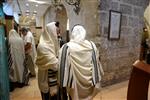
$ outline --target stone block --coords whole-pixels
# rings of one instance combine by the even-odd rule
[[[120,4],[120,10],[122,13],[123,14],[132,15],[132,7],[129,5],[124,4]]]
[[[144,13],[144,11],[143,7],[134,7],[134,16],[141,17],[139,18],[143,17]]]
[[[109,22],[109,16],[108,12],[100,12],[100,24],[104,26],[105,24],[107,26]]]
[[[144,22],[144,17],[143,17],[139,19],[139,27],[140,29],[144,27],[145,23]]]
[[[118,11],[119,7],[119,6],[118,2],[111,2],[110,9],[113,10]]]
[[[113,2],[119,2],[121,0],[110,0]]]
[[[105,72],[105,74],[102,79],[102,87],[103,87],[117,83],[123,81],[128,80],[130,76],[131,68],[132,68],[131,65],[127,67],[126,66],[122,66],[124,67],[118,69],[118,70],[110,72]]]
[[[121,0],[122,2],[134,5],[139,6],[143,6],[143,7],[148,5],[149,4],[149,0]]]
[[[127,26],[128,24],[128,16],[124,15],[122,15],[121,24],[121,26]]]
[[[140,19],[135,17],[129,17],[129,19],[128,23],[129,21],[128,25],[132,27],[139,27],[140,23]]]
[[[106,37],[108,37],[108,33],[109,35],[108,31],[108,27],[104,27],[104,32],[103,36]]]
[[[133,30],[129,27],[123,27],[122,25],[121,30],[121,35],[127,35],[131,33],[132,31]]]
[[[117,47],[121,48],[129,46],[128,45],[126,41],[126,38],[124,38],[121,34],[121,37],[117,44]],[[122,37],[123,37],[123,38],[122,39]]]
[[[134,34],[138,35],[139,37],[139,39],[142,35],[143,29],[143,27],[135,27],[133,30]]]
[[[110,6],[110,0],[101,0],[100,2],[100,6],[99,4],[100,7],[100,10],[109,10]]]

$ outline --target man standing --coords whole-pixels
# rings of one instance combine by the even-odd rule
[[[25,44],[25,48],[26,60],[26,64],[30,71],[31,75],[31,76],[35,77],[36,73],[35,75],[35,62],[36,52],[35,47],[34,38],[31,32],[26,29],[27,28],[22,28],[23,39]]]
[[[37,54],[36,50],[34,37],[32,32],[31,32],[30,28],[27,28],[28,32],[28,33],[30,36],[31,38],[32,36],[32,51],[33,51],[31,55],[31,56],[33,60],[35,65],[35,62]]]
[[[67,88],[67,93],[70,95],[71,99],[72,100],[92,100],[92,99],[99,91],[100,87],[101,75],[105,74],[104,73],[101,64],[99,60],[99,53],[97,49],[95,44],[91,41],[86,40],[85,38],[86,34],[86,30],[80,25],[76,25],[73,29],[72,33],[71,34],[71,40],[66,44],[64,44],[60,50],[59,55],[59,61],[58,76],[59,84],[61,88]]]
[[[42,100],[57,100],[57,71],[58,57],[57,59],[58,54],[59,46],[57,35],[57,29],[56,22],[52,22],[47,24],[44,31],[41,35],[39,43],[37,49],[37,57],[36,64],[38,67],[38,80],[39,88],[41,92]]]
[[[13,72],[12,75],[9,75],[13,77],[10,77],[10,78],[12,82],[15,82],[23,86],[24,81],[23,77],[24,67],[24,62],[25,56],[24,47],[24,43],[22,39],[16,31],[17,30],[12,29],[11,31],[10,29],[9,36],[10,51],[11,53],[13,65],[12,63],[13,68],[12,66],[13,70],[12,68]]]

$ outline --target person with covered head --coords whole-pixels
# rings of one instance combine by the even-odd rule
[[[10,76],[9,74],[11,82],[14,82],[18,84],[18,83],[22,86],[26,84],[27,81],[28,83],[28,78],[26,77],[28,73],[28,71],[29,70],[25,69],[24,63],[25,57],[24,42],[23,40],[16,31],[17,30],[11,29],[13,30],[10,30],[9,34],[9,38],[10,50],[12,61],[8,63],[13,63],[10,65],[12,65],[9,72],[10,72]]]
[[[57,28],[55,24],[56,24],[56,22],[52,22],[47,24],[44,31],[41,35],[39,43],[37,49],[37,55],[36,64],[38,67],[38,80],[39,88],[41,92],[42,100],[57,100],[57,74],[58,56],[59,45],[57,36],[57,32],[56,28]]]
[[[61,88],[66,87],[67,91],[70,96],[72,100],[92,100],[95,95],[97,94],[100,89],[101,74],[102,76],[104,73],[101,64],[99,60],[99,54],[97,49],[94,43],[85,39],[86,35],[86,31],[83,26],[79,25],[75,25],[73,29],[71,35],[71,40],[60,49],[59,56],[59,67],[58,72],[59,78],[59,84]]]

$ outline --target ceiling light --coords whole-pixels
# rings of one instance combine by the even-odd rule
[[[26,13],[26,16],[29,16],[29,13]]]
[[[36,15],[37,14],[33,14],[34,18]]]
[[[33,0],[27,0],[30,2],[34,2],[40,4],[45,4],[46,2],[45,1],[41,1]]]
[[[37,14],[37,11],[34,11],[33,14]]]
[[[34,5],[37,7],[38,7],[38,4]]]
[[[27,8],[29,5],[27,2],[26,4]]]
[[[26,13],[29,13],[29,10],[26,10]]]

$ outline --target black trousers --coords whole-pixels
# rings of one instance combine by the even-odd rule
[[[57,97],[57,95],[51,96],[49,92],[47,93],[45,93],[41,92],[42,100],[58,100]]]

